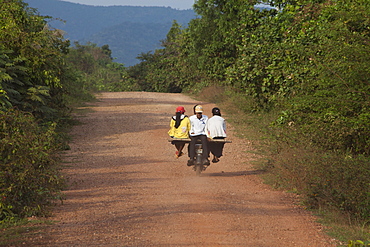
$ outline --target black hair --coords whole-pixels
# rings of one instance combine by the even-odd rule
[[[193,110],[194,114],[196,114],[195,109],[198,105],[197,103],[195,106],[194,104]]]
[[[212,109],[212,114],[215,115],[221,116],[221,113],[219,108],[216,107]]]
[[[180,112],[176,112],[175,126],[176,130],[180,125],[182,120],[181,117],[182,113]]]

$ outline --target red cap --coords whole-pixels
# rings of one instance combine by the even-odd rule
[[[183,106],[179,106],[176,108],[176,112],[180,112],[181,114],[185,113],[185,108]]]

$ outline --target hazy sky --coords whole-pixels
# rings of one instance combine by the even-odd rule
[[[194,0],[61,0],[70,2],[83,4],[90,5],[109,6],[116,5],[142,6],[159,6],[170,7],[176,9],[191,9],[193,4],[194,4]]]

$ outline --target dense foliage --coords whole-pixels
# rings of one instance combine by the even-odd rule
[[[188,27],[182,28],[175,22],[166,39],[162,43],[163,48],[141,57],[142,63],[130,69],[143,72],[141,78],[145,87],[155,91],[168,92],[178,92],[183,90],[195,92],[211,84],[227,88],[229,95],[239,95],[236,102],[243,112],[274,115],[274,121],[265,122],[265,134],[274,138],[274,152],[270,153],[270,168],[278,177],[276,185],[291,188],[305,195],[310,205],[316,207],[326,205],[366,221],[370,216],[370,195],[367,189],[370,183],[370,94],[370,2],[366,0],[351,1],[345,0],[286,0],[270,1],[272,8],[263,10],[254,7],[259,1],[229,0],[197,0],[194,8],[199,17],[190,21]]]
[[[65,41],[57,30],[50,30],[47,25],[43,17],[34,14],[34,9],[25,9],[25,4],[20,1],[2,1],[1,5],[0,20],[1,29],[0,38],[0,58],[1,72],[0,76],[1,84],[0,88],[1,92],[0,103],[2,107],[7,107],[11,106],[16,107],[20,110],[27,111],[32,113],[45,121],[56,119],[64,114],[64,106],[61,101],[63,84],[65,83],[62,78],[64,63],[62,55],[66,53],[69,42]]]
[[[28,7],[22,0],[0,0],[0,151],[0,221],[15,217],[21,217],[47,214],[49,206],[54,200],[62,198],[60,191],[64,185],[64,177],[59,173],[60,166],[58,156],[60,150],[67,147],[65,137],[66,128],[70,125],[71,115],[71,106],[92,99],[92,92],[103,91],[133,90],[136,84],[130,82],[123,65],[113,62],[109,45],[98,47],[93,44],[82,46],[76,43],[75,47],[70,47],[69,41],[64,39],[61,31],[50,28],[47,24],[48,17],[40,16],[36,10]]]
[[[21,1],[2,1],[0,5],[0,99],[0,135],[1,139],[0,152],[1,161],[0,168],[0,220],[17,215],[22,216],[44,214],[46,206],[54,199],[58,198],[63,181],[56,167],[55,151],[59,145],[55,130],[57,123],[69,115],[64,99],[64,93],[68,86],[68,82],[64,76],[66,74],[63,58],[69,45],[58,31],[49,29],[44,18],[36,14],[34,9],[30,9]]]
[[[1,160],[0,167],[0,220],[11,217],[18,216],[24,216],[43,215],[47,212],[47,208],[53,200],[61,199],[61,190],[64,185],[64,181],[63,177],[59,175],[56,153],[58,147],[55,129],[55,124],[43,127],[39,126],[32,115],[11,109],[0,114],[0,121],[1,125],[0,132],[0,155]]]
[[[75,42],[75,46],[69,49],[69,52],[66,59],[68,63],[76,70],[81,80],[80,86],[83,86],[82,91],[94,92],[105,91],[135,91],[141,88],[129,77],[125,67],[121,64],[114,62],[113,63],[112,52],[107,44],[99,48],[96,44],[90,43],[86,45],[81,45],[77,42]]]

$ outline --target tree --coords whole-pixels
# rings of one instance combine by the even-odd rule
[[[2,74],[1,78],[2,98],[2,105],[18,107],[19,109],[31,112],[41,118],[50,119],[56,116],[63,106],[61,107],[60,97],[62,85],[61,80],[62,68],[64,64],[64,56],[70,43],[64,40],[62,34],[57,30],[52,30],[48,27],[44,17],[37,15],[35,9],[28,8],[26,4],[19,0],[5,1],[0,6],[0,25],[4,27],[0,33],[1,53],[2,62],[1,67]]]

